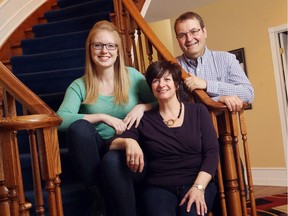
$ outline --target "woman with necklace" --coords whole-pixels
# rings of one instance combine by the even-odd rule
[[[166,61],[158,61],[149,66],[146,73],[146,80],[154,95],[158,102],[159,107],[146,112],[137,128],[133,127],[126,131],[122,134],[111,139],[110,150],[115,149],[126,149],[126,165],[134,172],[143,171],[144,163],[142,149],[147,159],[148,165],[147,185],[144,190],[142,200],[146,216],[186,216],[207,215],[212,208],[216,192],[216,187],[213,181],[213,177],[217,168],[219,147],[215,131],[208,111],[204,105],[187,103],[179,101],[178,92],[181,79],[181,68],[176,64]]]

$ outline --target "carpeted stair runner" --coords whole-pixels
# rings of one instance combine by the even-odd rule
[[[44,24],[39,24],[32,27],[34,35],[34,39],[25,39],[21,41],[21,47],[23,51],[23,56],[15,56],[11,58],[12,70],[15,75],[28,87],[47,103],[53,110],[57,111],[62,100],[66,89],[71,82],[84,74],[85,54],[85,42],[91,28],[98,20],[110,20],[109,14],[113,11],[113,0],[58,0],[58,5],[59,9],[45,12],[45,17],[48,22]],[[79,216],[86,215],[90,204],[89,198],[72,166],[71,159],[65,143],[65,133],[59,132],[59,141],[61,156],[62,171],[61,178],[61,185],[64,214],[70,216]],[[33,189],[33,184],[31,170],[31,159],[29,153],[29,145],[26,131],[21,131],[16,135],[21,138],[19,145],[25,192],[27,199],[31,201],[35,208]],[[46,211],[44,215],[49,215],[47,206],[45,206]],[[35,215],[35,209],[32,209],[31,215]]]
[[[21,46],[23,50],[23,54],[25,55],[42,53],[46,53],[53,52],[61,50],[67,50],[71,49],[84,48],[86,39],[89,33],[89,31],[78,31],[80,32],[75,32],[64,34],[45,37],[32,39],[26,39],[21,41]]]

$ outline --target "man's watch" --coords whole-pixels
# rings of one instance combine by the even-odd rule
[[[193,187],[197,187],[196,188],[204,193],[205,193],[205,191],[204,187],[200,184],[193,184]]]

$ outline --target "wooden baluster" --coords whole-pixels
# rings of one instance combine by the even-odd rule
[[[131,57],[131,51],[130,49],[128,39],[129,41],[129,36],[128,32],[129,26],[128,28],[126,19],[128,19],[128,14],[126,10],[121,1],[120,0],[119,8],[121,12],[120,21],[120,36],[121,34],[123,48],[125,60],[126,65],[130,65],[132,64]]]
[[[3,164],[4,158],[2,154],[2,149],[1,151],[2,146],[1,142],[2,138],[1,137],[3,134],[0,133],[0,162],[1,160],[0,167],[0,215],[6,216],[11,215],[10,212],[9,202],[8,195],[8,190],[6,186],[5,187],[5,182],[4,169]]]
[[[1,148],[2,145],[0,144],[0,162],[1,160],[0,167],[0,215],[10,215],[9,203],[8,194],[8,190],[6,186],[5,185],[5,180],[3,164],[4,159]],[[4,109],[3,104],[3,88],[4,87],[0,86],[0,117],[3,117],[4,113],[3,112]],[[0,142],[1,142],[1,136],[0,138]]]
[[[217,170],[218,188],[219,196],[221,208],[221,215],[223,216],[227,216],[227,210],[225,196],[225,192],[223,180],[222,169],[220,160],[220,156],[219,158],[219,162],[218,163]],[[212,111],[210,111],[211,118],[216,132],[217,137],[219,138],[218,124],[217,121],[216,113]],[[220,143],[219,144],[219,151],[221,150]]]
[[[62,202],[60,187],[56,189],[55,182],[61,182],[57,179],[61,172],[60,154],[58,142],[57,129],[56,127],[53,128],[44,128],[40,130],[37,130],[37,137],[39,152],[41,171],[42,176],[46,183],[46,189],[48,193],[49,215],[54,216],[59,216],[63,215]]]
[[[43,194],[42,189],[40,172],[38,156],[36,139],[35,132],[35,130],[30,130],[28,131],[29,135],[29,139],[31,156],[31,163],[33,175],[34,194],[35,198],[35,202],[36,214],[39,216],[44,216],[45,214],[44,203],[43,198]]]
[[[220,157],[219,160],[217,170],[218,186],[219,197],[220,201],[221,211],[221,215],[223,216],[227,216],[227,209],[225,195],[225,190],[223,180],[222,170],[220,161]]]
[[[131,66],[135,68],[140,71],[138,59],[137,47],[135,39],[136,41],[137,39],[137,44],[138,42],[138,36],[136,39],[135,35],[136,33],[137,35],[136,28],[136,24],[133,19],[132,20],[130,16],[130,27],[129,34],[131,39],[131,43],[133,55],[133,62]]]
[[[164,60],[164,59],[160,52],[158,50],[157,53],[157,59],[160,60]]]
[[[148,39],[146,38],[148,37],[145,37],[146,51],[146,55],[147,53],[149,65],[153,63],[153,49],[152,45]]]
[[[19,211],[17,192],[17,186],[18,182],[17,175],[18,177],[17,168],[17,163],[15,154],[14,147],[15,136],[13,131],[11,131],[1,128],[0,131],[1,143],[1,148],[3,163],[4,173],[7,189],[8,187],[8,195],[10,207],[10,212],[11,216],[18,216],[18,209]]]
[[[126,46],[125,44],[126,49],[128,64],[129,65],[133,66],[132,55],[132,49],[131,34],[130,28],[131,28],[130,18],[129,14],[126,10],[125,8],[125,14],[126,16],[124,21],[126,22],[124,22],[125,28],[125,38]],[[132,32],[133,35],[135,33],[133,32]]]
[[[118,13],[112,17],[115,18],[114,23],[118,28],[118,32],[121,38],[121,41],[123,46],[124,58],[126,65],[130,65],[127,63],[129,62],[128,58],[128,54],[126,52],[126,46],[125,29],[125,23],[124,21],[125,11],[121,0],[115,0],[113,1],[114,5],[114,11],[118,11]]]
[[[229,117],[229,111],[224,111],[224,114],[218,116],[218,125],[222,127],[219,130],[220,139],[221,143],[222,157],[221,161],[225,186],[225,190],[227,210],[227,214],[230,216],[237,216],[242,215],[242,211],[239,191],[238,186],[237,174],[233,149],[230,124]]]
[[[248,147],[247,134],[246,123],[244,114],[244,110],[243,109],[240,113],[239,111],[239,117],[240,131],[242,136],[244,152],[245,161],[247,177],[248,185],[249,196],[251,208],[251,213],[249,213],[253,216],[255,216],[257,215],[256,210],[255,195],[254,197],[253,184],[251,168],[249,152]]]
[[[231,114],[230,112],[231,124],[232,133],[234,152],[236,154],[234,154],[236,161],[237,172],[238,176],[238,180],[239,184],[241,201],[242,211],[242,215],[246,216],[247,214],[247,210],[245,190],[244,175],[243,176],[241,161],[239,147],[238,133],[238,129],[237,112],[232,112]]]
[[[3,102],[3,88],[0,84],[0,117],[3,117],[4,116],[3,109],[4,111]]]
[[[61,180],[59,176],[62,171],[61,164],[60,156],[60,152],[58,140],[58,132],[57,127],[51,127],[53,128],[49,128],[48,132],[53,136],[51,137],[55,139],[50,142],[53,143],[54,147],[53,151],[54,151],[53,155],[56,156],[54,160],[54,165],[55,173],[56,175],[54,180],[55,188],[56,199],[57,211],[57,216],[59,216],[64,215],[63,210],[62,195],[60,186],[61,182]]]
[[[58,215],[57,214],[57,208],[56,199],[55,188],[54,179],[45,179],[46,185],[46,189],[48,193],[48,201],[49,211],[49,215],[54,216]]]
[[[56,199],[57,211],[57,215],[63,215],[62,197],[61,192],[60,183],[61,185],[61,180],[59,176],[60,175],[57,175],[54,181],[55,187]]]
[[[141,30],[138,26],[137,30],[138,40],[138,46],[140,58],[140,70],[143,74],[144,73],[146,69],[145,65],[144,54],[143,44],[142,37],[143,37],[141,33]]]
[[[19,151],[18,146],[18,141],[16,137],[17,132],[14,131],[14,140],[13,144],[14,146],[13,148],[15,152],[14,153],[15,160],[17,168],[17,177],[16,175],[17,181],[17,193],[19,209],[19,215],[20,215],[24,216],[29,214],[29,208],[31,208],[31,204],[26,203],[24,191],[24,187],[23,183],[22,172],[21,168]]]

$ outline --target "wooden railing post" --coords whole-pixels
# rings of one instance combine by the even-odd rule
[[[234,153],[233,146],[230,121],[229,112],[228,110],[222,114],[218,116],[219,134],[220,140],[221,162],[223,173],[223,179],[225,186],[225,194],[226,198],[227,214],[230,216],[235,216],[242,215],[242,209],[240,199],[239,187],[238,180],[237,169],[236,169]]]
[[[13,216],[18,216],[19,207],[18,202],[18,178],[17,180],[18,172],[17,163],[16,159],[15,150],[14,145],[15,147],[15,136],[14,132],[10,130],[6,130],[1,128],[0,130],[1,144],[0,142],[2,155],[4,171],[5,183],[8,189],[8,194],[10,209],[10,214]]]

